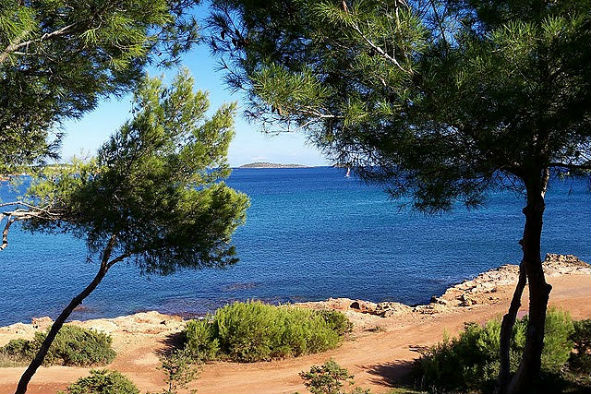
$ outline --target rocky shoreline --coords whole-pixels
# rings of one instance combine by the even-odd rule
[[[351,311],[383,317],[388,317],[411,313],[431,314],[443,312],[455,308],[468,307],[479,304],[490,304],[497,300],[495,296],[498,286],[509,286],[517,283],[519,272],[519,265],[507,264],[478,275],[473,279],[462,282],[447,289],[444,294],[439,297],[433,296],[429,304],[412,306],[395,302],[385,302],[377,303],[361,300],[354,300],[346,298],[332,298],[325,301],[304,303],[297,305],[319,309],[331,309],[343,311]],[[543,268],[547,277],[554,277],[564,275],[591,275],[591,265],[572,255],[547,254],[543,263]]]
[[[395,302],[387,302],[375,303],[367,301],[344,298],[331,298],[324,301],[292,304],[296,306],[317,309],[329,309],[343,311],[356,325],[365,326],[370,323],[374,324],[384,318],[451,312],[463,308],[495,303],[498,299],[495,295],[498,287],[515,285],[518,277],[518,265],[504,265],[498,268],[480,274],[473,279],[462,282],[449,288],[439,297],[434,296],[429,304],[413,306]],[[110,334],[118,333],[134,335],[165,336],[182,330],[187,321],[178,316],[171,316],[152,311],[114,318],[105,318],[82,321],[72,321],[71,324],[93,329]],[[567,275],[591,275],[591,266],[572,255],[547,254],[543,264],[544,270],[548,277]],[[53,323],[49,317],[34,318],[30,324],[17,323],[4,327],[0,327],[0,347],[10,339],[17,337],[31,338],[37,331],[44,331]]]

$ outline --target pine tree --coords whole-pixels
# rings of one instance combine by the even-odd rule
[[[552,176],[591,169],[591,2],[587,0],[490,0],[374,0],[292,0],[278,1],[246,0],[215,0],[210,26],[213,30],[211,46],[220,56],[231,87],[247,90],[250,101],[249,115],[275,130],[304,129],[334,161],[355,168],[364,179],[383,183],[394,196],[412,195],[416,208],[430,212],[450,210],[458,200],[470,207],[479,207],[490,189],[507,188],[522,191],[525,199],[521,273],[511,306],[503,321],[499,392],[520,393],[539,374],[544,335],[544,323],[551,286],[545,280],[539,251],[547,185]],[[517,373],[511,378],[508,361],[510,336],[526,281],[529,285],[529,325],[525,352]]]
[[[206,93],[193,91],[193,79],[181,72],[171,87],[165,87],[159,79],[145,79],[135,92],[133,119],[127,122],[102,146],[95,159],[46,169],[37,176],[28,192],[28,200],[4,204],[2,218],[6,221],[2,246],[7,247],[10,226],[16,221],[22,222],[24,228],[34,232],[69,233],[86,240],[90,256],[98,259],[98,271],[91,283],[68,304],[53,324],[37,354],[20,380],[16,394],[25,394],[30,379],[41,364],[58,331],[73,311],[99,284],[113,266],[123,261],[133,262],[144,272],[153,272],[165,275],[180,269],[194,269],[225,266],[237,262],[234,247],[230,245],[232,232],[244,221],[248,198],[226,186],[221,180],[230,174],[226,158],[228,147],[233,134],[233,116],[235,105],[224,105],[208,120],[205,115],[209,105]]]

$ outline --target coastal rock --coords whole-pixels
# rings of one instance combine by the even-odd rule
[[[352,302],[349,306],[350,308],[362,313],[369,313],[371,314],[375,312],[377,307],[377,304],[372,302],[359,300],[357,300]]]
[[[483,300],[488,300],[491,298],[488,294],[498,292],[497,286],[502,286],[513,285],[517,282],[519,273],[519,266],[507,264],[480,274],[474,278],[458,284],[450,288],[440,297],[433,297],[432,302],[440,304],[447,302],[447,306],[455,306],[464,307],[471,306]],[[578,275],[583,274],[587,275],[591,274],[591,266],[575,256],[571,255],[547,254],[543,264],[544,273],[549,277],[574,274]]]
[[[433,296],[432,295],[431,302],[432,303],[434,303],[444,305],[449,305],[449,301],[445,299],[439,297]]]
[[[451,309],[447,306],[439,303],[429,303],[431,304],[423,305],[419,305],[412,308],[412,311],[416,313],[425,314],[430,314],[428,315],[436,314],[448,311]]]
[[[20,323],[16,323],[5,327],[0,327],[0,334],[13,334],[18,336],[27,337],[32,337],[36,330],[31,324]]]
[[[378,303],[376,308],[373,313],[377,315],[385,318],[399,315],[412,312],[412,307],[401,303],[393,302],[381,302],[383,303]]]
[[[466,294],[462,294],[460,297],[460,306],[471,306],[477,303],[476,300],[473,299],[467,296]]]
[[[44,316],[46,317],[33,318],[32,320],[32,324],[35,329],[43,331],[47,330],[53,323],[53,321],[50,317]]]

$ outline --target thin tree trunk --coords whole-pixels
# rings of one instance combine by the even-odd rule
[[[108,262],[115,243],[116,237],[113,235],[103,253],[99,270],[92,281],[83,291],[73,298],[67,306],[60,314],[53,324],[40,348],[31,362],[21,377],[18,384],[15,394],[25,394],[29,383],[36,371],[42,364],[46,356],[53,341],[65,322],[77,306],[81,304],[83,300],[95,290],[115,261]],[[115,260],[119,261],[120,257]]]
[[[521,306],[521,300],[524,288],[527,281],[524,265],[523,261],[519,267],[519,277],[508,312],[504,316],[502,322],[500,336],[500,367],[496,392],[499,394],[505,394],[510,378],[510,349],[513,329],[516,319],[518,311]]]
[[[518,370],[511,380],[507,388],[507,394],[518,394],[526,392],[528,388],[539,376],[541,365],[541,356],[544,345],[544,332],[547,306],[551,287],[545,280],[540,253],[541,236],[545,206],[544,198],[548,177],[547,169],[543,176],[526,184],[527,189],[528,203],[524,211],[526,219],[522,243],[523,251],[523,266],[527,277],[529,293],[529,316],[524,353]]]

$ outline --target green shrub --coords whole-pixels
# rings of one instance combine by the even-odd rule
[[[490,321],[483,326],[472,323],[467,324],[465,329],[458,338],[446,339],[423,354],[417,363],[417,373],[420,380],[420,386],[434,392],[469,392],[476,391],[489,392],[493,390],[495,381],[499,370],[499,355],[501,323],[498,319]],[[545,344],[542,356],[542,370],[547,374],[559,374],[567,363],[573,344],[570,338],[574,330],[572,321],[567,313],[552,309],[548,311],[545,329]],[[525,335],[527,327],[527,318],[517,321],[514,327],[510,355],[512,372],[517,369],[525,343]]]
[[[542,370],[548,373],[558,374],[563,370],[567,363],[573,348],[574,343],[570,338],[574,331],[574,325],[568,312],[555,309],[550,309],[546,317],[545,328],[544,349],[542,353]],[[520,322],[523,328],[524,338],[519,349],[520,355],[525,347],[525,332],[528,319],[527,316]]]
[[[588,374],[591,373],[591,320],[582,320],[574,322],[574,329],[570,338],[574,344],[574,352],[570,355],[569,366],[575,372]]]
[[[185,389],[189,383],[193,381],[198,375],[199,371],[196,365],[195,365],[191,354],[184,350],[176,350],[159,358],[162,365],[159,368],[165,375],[166,390],[161,393],[164,394],[177,394],[179,389]]]
[[[312,394],[346,394],[343,388],[346,382],[349,386],[354,384],[354,376],[350,374],[347,369],[343,368],[332,359],[327,361],[321,366],[315,365],[307,372],[302,372],[298,375],[303,379],[305,385]],[[364,390],[357,387],[349,394],[370,394],[370,390]]]
[[[47,354],[44,361],[46,365],[84,366],[103,365],[110,363],[114,358],[116,354],[111,346],[112,338],[105,334],[75,326],[69,325],[64,325],[58,333]],[[47,334],[43,333],[37,332],[33,340],[27,340],[21,339],[13,340],[0,349],[0,352],[4,357],[17,362],[30,362],[42,344]]]
[[[205,361],[214,359],[217,357],[219,349],[219,341],[217,337],[216,328],[217,326],[211,322],[209,318],[202,320],[193,320],[188,322],[184,332],[185,342],[185,347],[190,353],[194,359]]]
[[[227,358],[238,361],[249,362],[296,356],[328,350],[337,346],[343,333],[348,330],[346,320],[331,314],[299,308],[267,305],[261,302],[237,302],[218,309],[215,314],[206,320],[189,322],[185,331],[185,347],[195,357],[202,360],[218,358]]]
[[[115,351],[111,348],[112,339],[109,335],[92,330],[70,325],[64,325],[56,337],[45,359],[46,364],[54,365],[56,364],[70,366],[81,366],[104,365],[109,363],[114,359],[116,355]],[[37,349],[46,337],[46,333],[36,333],[34,341],[34,345]]]
[[[139,394],[139,390],[130,380],[120,373],[116,371],[111,371],[105,369],[101,370],[90,370],[90,376],[81,378],[76,382],[70,385],[67,389],[67,394]],[[65,394],[64,392],[60,392],[57,394]]]
[[[318,312],[325,320],[331,329],[332,329],[342,336],[351,332],[353,327],[353,325],[346,316],[342,313],[337,311],[331,310],[323,310]]]
[[[35,353],[35,349],[33,346],[31,341],[24,339],[14,339],[4,346],[0,348],[0,358],[6,362],[25,363],[29,361],[34,357]]]

